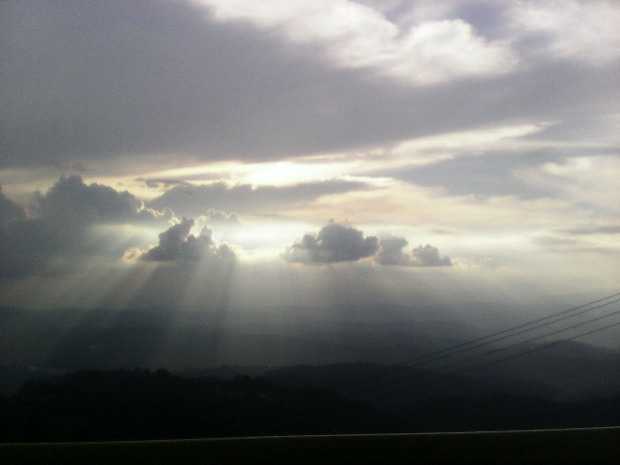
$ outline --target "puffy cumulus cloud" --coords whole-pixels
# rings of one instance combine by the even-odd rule
[[[408,266],[411,261],[411,257],[402,251],[408,245],[408,241],[404,238],[391,236],[381,238],[379,245],[379,249],[375,258],[376,262],[382,265],[393,265]]]
[[[43,195],[39,194],[35,199],[34,212],[36,216],[67,222],[84,224],[135,223],[167,221],[171,219],[171,211],[157,211],[146,207],[142,201],[127,191],[120,192],[108,186],[93,183],[87,185],[81,177],[75,176],[62,177]]]
[[[364,258],[373,256],[378,251],[378,238],[373,236],[364,236],[363,232],[348,225],[331,222],[315,234],[305,234],[300,242],[294,244],[286,250],[283,256],[288,262],[297,262],[309,264],[316,263],[330,263],[350,261],[357,261]]]
[[[374,236],[365,236],[363,232],[351,226],[337,223],[332,221],[321,229],[317,234],[306,234],[300,241],[295,243],[284,252],[283,257],[286,261],[311,264],[331,263],[349,261],[357,261],[365,258],[372,257],[376,263],[387,266],[433,267],[453,265],[451,259],[446,256],[441,256],[438,249],[428,244],[414,248],[409,254],[405,250],[409,242],[402,237],[392,236],[386,236],[380,239]]]
[[[428,267],[445,266],[451,266],[452,262],[450,258],[446,256],[442,257],[439,252],[438,248],[428,245],[420,246],[413,249],[410,254],[406,253],[404,249],[408,245],[408,241],[404,238],[392,236],[388,236],[381,239],[379,245],[379,249],[375,257],[375,261],[379,264],[389,266],[393,265],[400,266]]]
[[[211,232],[208,228],[204,227],[198,236],[191,234],[191,230],[194,225],[194,219],[183,218],[181,222],[172,226],[168,229],[159,235],[159,244],[142,254],[140,258],[147,261],[168,262],[195,262],[209,258],[213,258],[230,261],[235,259],[235,253],[231,248],[224,244],[217,246],[213,241]]]
[[[438,248],[432,246],[427,244],[427,245],[417,247],[412,250],[412,256],[411,265],[414,266],[426,267],[447,266],[451,266],[452,264],[450,257],[444,256],[440,256]]]
[[[148,205],[157,210],[171,209],[178,216],[197,217],[204,214],[205,208],[247,212],[269,212],[275,209],[311,201],[323,196],[367,189],[372,187],[361,181],[336,180],[309,182],[283,186],[261,186],[257,187],[247,184],[230,186],[223,182],[219,182],[203,185],[187,185],[174,187],[151,201]]]

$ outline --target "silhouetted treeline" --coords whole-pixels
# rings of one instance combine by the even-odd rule
[[[269,371],[263,376],[274,384],[296,388],[324,389],[335,393],[346,399],[368,405],[385,416],[385,422],[390,424],[390,431],[403,432],[480,430],[485,429],[546,428],[553,427],[616,425],[620,423],[620,391],[612,395],[584,396],[567,400],[562,390],[530,378],[515,379],[512,375],[513,366],[506,370],[483,370],[473,373],[441,373],[408,366],[370,364],[364,363],[316,366],[302,366],[282,368]]]
[[[230,380],[177,376],[164,371],[83,371],[26,383],[14,396],[0,398],[2,441],[64,441],[178,438],[281,434],[496,429],[500,428],[585,426],[617,424],[620,419],[620,397],[565,403],[554,402],[545,398],[514,394],[498,384],[488,385],[482,380],[431,375],[406,368],[368,365],[336,365],[324,367],[299,367],[275,371],[259,378],[241,376]]]
[[[190,379],[172,375],[165,371],[83,371],[46,380],[26,383],[16,395],[2,399],[2,441],[71,441],[113,439],[143,439],[315,432],[333,432],[355,430],[366,431],[380,424],[381,420],[369,407],[344,399],[333,393],[316,389],[294,389],[275,386],[265,381],[241,377],[228,381],[212,379]]]

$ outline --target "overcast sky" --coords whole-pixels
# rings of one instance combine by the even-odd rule
[[[94,306],[116,292],[129,304],[135,294],[158,293],[145,283],[164,270],[193,306],[210,305],[207,280],[244,276],[234,287],[235,298],[249,301],[260,292],[252,282],[251,270],[274,282],[295,272],[299,296],[326,294],[316,273],[347,270],[338,285],[358,289],[372,275],[376,294],[365,299],[411,301],[435,288],[435,300],[448,293],[456,301],[479,292],[495,302],[521,297],[525,290],[540,296],[598,295],[616,288],[620,272],[620,5],[617,1],[389,0],[295,0],[285,1],[209,0],[27,1],[0,1],[0,285],[3,305],[79,305],[85,295]],[[295,302],[290,286],[284,302]],[[117,289],[129,275],[132,283]]]

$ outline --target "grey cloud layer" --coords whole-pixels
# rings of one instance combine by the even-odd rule
[[[506,196],[514,196],[526,198],[542,197],[550,194],[550,190],[541,186],[536,188],[526,183],[518,177],[518,171],[523,168],[539,166],[547,162],[554,162],[563,160],[566,156],[553,150],[537,151],[528,152],[524,151],[490,151],[479,154],[475,153],[461,154],[454,158],[423,166],[402,167],[376,173],[378,175],[389,176],[399,180],[423,186],[442,187],[449,195],[474,195],[483,197]],[[578,151],[575,155],[583,153]]]
[[[73,223],[125,223],[158,222],[171,220],[171,212],[163,210],[161,212],[145,207],[142,201],[127,191],[120,192],[108,186],[93,183],[87,186],[80,176],[60,177],[56,184],[44,195],[38,195],[35,200],[34,213],[38,216]]]
[[[620,224],[611,224],[607,225],[591,225],[573,228],[561,231],[567,234],[580,236],[581,235],[615,235],[620,234]]]
[[[414,87],[378,76],[370,69],[337,69],[317,51],[317,45],[292,43],[242,22],[219,23],[205,10],[186,3],[142,0],[98,2],[24,2],[12,0],[0,3],[0,55],[7,58],[0,63],[4,84],[0,92],[0,119],[5,122],[0,129],[0,165],[65,164],[75,160],[136,162],[138,154],[161,157],[166,154],[203,160],[226,159],[261,160],[324,151],[344,150],[389,143],[396,140],[524,118],[564,120],[586,109],[589,114],[618,113],[617,60],[591,66],[546,56],[503,76],[446,83],[435,86]],[[489,32],[499,15],[484,7],[463,9],[458,14]]]
[[[25,213],[22,208],[6,196],[0,188],[0,227],[2,227],[10,221],[19,219],[23,219],[25,217]]]
[[[489,150],[474,152],[459,152],[452,158],[421,166],[408,166],[368,173],[372,175],[385,176],[421,186],[440,187],[449,195],[473,195],[481,197],[513,196],[525,199],[552,197],[556,194],[557,189],[543,183],[534,184],[523,177],[523,172],[532,169],[539,169],[546,164],[551,163],[561,164],[579,157],[589,157],[593,158],[620,154],[620,147],[598,147],[594,145],[570,147],[538,149],[534,150],[522,149]]]
[[[195,217],[204,214],[207,209],[218,209],[243,212],[269,212],[275,209],[311,201],[324,195],[344,193],[359,190],[370,189],[370,186],[362,182],[339,180],[302,183],[282,187],[268,186],[254,187],[250,185],[239,185],[231,187],[224,183],[216,183],[205,185],[187,185],[174,187],[149,203],[151,207],[158,210],[171,209],[178,215]]]

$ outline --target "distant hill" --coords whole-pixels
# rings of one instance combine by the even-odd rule
[[[239,376],[228,380],[205,377],[178,376],[165,371],[82,371],[28,382],[16,393],[8,397],[0,397],[0,441],[65,441],[151,439],[282,434],[442,431],[612,425],[620,422],[620,396],[576,402],[557,402],[531,394],[517,394],[500,385],[451,375],[431,374],[407,368],[359,364],[318,367],[296,367],[271,371],[260,377]]]

